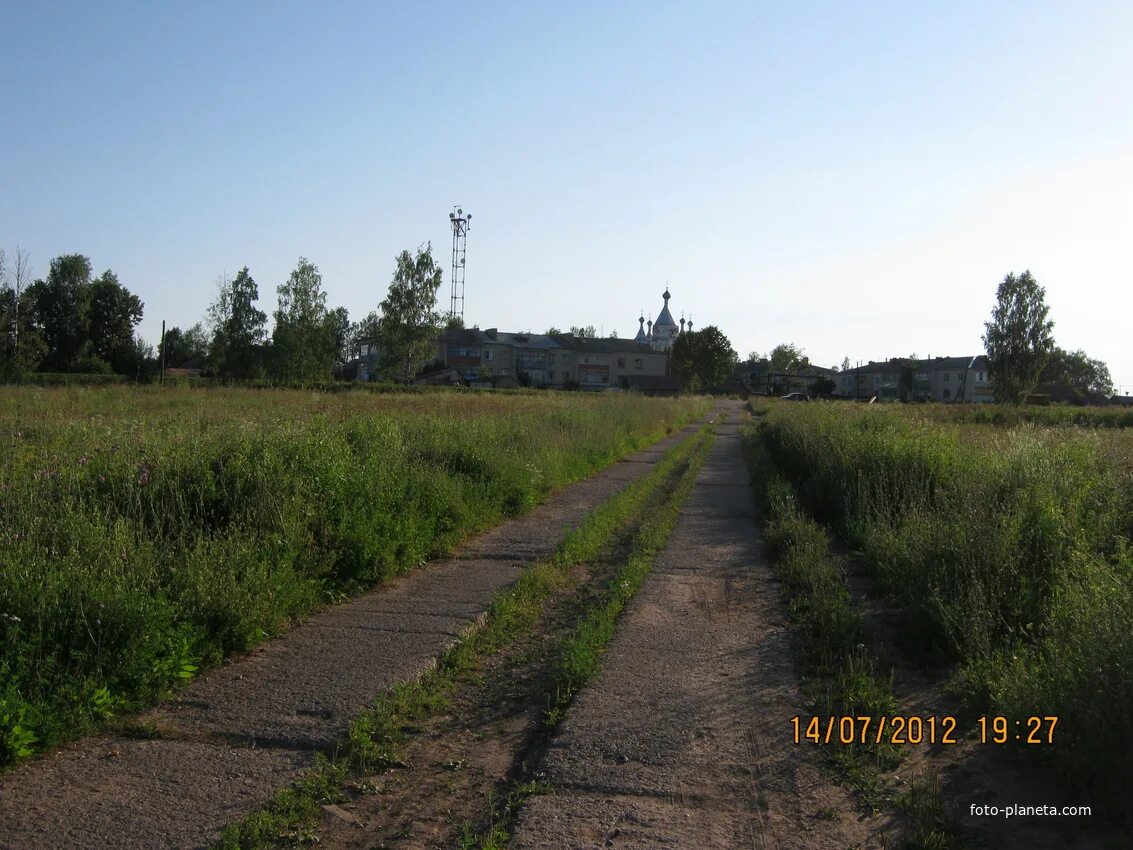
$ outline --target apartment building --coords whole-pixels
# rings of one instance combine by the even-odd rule
[[[438,341],[438,360],[447,368],[455,368],[465,380],[472,382],[498,377],[511,378],[530,386],[557,387],[576,384],[585,389],[632,386],[638,376],[665,376],[667,372],[667,353],[653,348],[650,344],[628,339],[596,339],[576,337],[570,334],[533,334],[506,332],[491,328],[486,330],[472,329],[456,329],[445,332]]]
[[[986,403],[994,400],[991,392],[986,355],[964,357],[940,357],[914,360],[897,358],[879,362],[874,361],[842,372],[835,378],[837,395],[845,398],[866,399],[876,397],[879,401],[898,400]]]
[[[904,377],[906,384],[911,381],[907,363],[896,358],[887,361],[875,362],[875,361],[841,372],[834,378],[836,386],[834,395],[846,398],[861,399],[877,398],[881,400],[897,400],[903,398],[899,391]]]
[[[913,381],[913,398],[940,401],[958,401],[978,403],[989,403],[995,401],[990,386],[987,357],[983,354],[972,357],[940,357],[918,362]]]

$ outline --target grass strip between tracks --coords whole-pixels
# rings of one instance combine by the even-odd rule
[[[553,730],[564,718],[576,695],[596,678],[601,669],[602,657],[617,628],[617,622],[626,605],[645,581],[657,556],[665,547],[699,471],[714,441],[715,433],[711,426],[706,426],[669,490],[655,507],[641,521],[632,537],[628,553],[615,574],[580,615],[574,628],[558,647],[555,680],[555,699],[544,715],[544,723]],[[489,802],[492,813],[490,825],[480,835],[465,835],[461,850],[501,850],[510,842],[512,826],[526,797],[554,790],[545,783],[528,778],[517,783],[502,796],[496,795]]]
[[[645,580],[658,553],[664,549],[684,503],[694,485],[696,476],[713,442],[714,434],[698,444],[683,475],[661,505],[642,522],[633,538],[630,554],[599,597],[582,615],[574,631],[561,645],[556,679],[557,691],[556,703],[547,711],[546,724],[553,727],[561,720],[577,693],[594,679],[601,669],[601,658],[606,646],[614,634],[618,617]]]
[[[631,483],[589,513],[579,527],[568,533],[550,560],[530,565],[510,588],[497,594],[486,612],[420,677],[394,684],[353,721],[334,759],[316,755],[316,764],[264,808],[227,827],[218,846],[227,849],[268,847],[312,839],[322,816],[322,805],[343,800],[342,784],[352,775],[364,775],[382,767],[404,766],[401,753],[415,723],[447,707],[457,686],[475,671],[483,660],[535,628],[551,596],[575,583],[570,567],[593,560],[611,545],[625,528],[639,524],[629,560],[592,609],[588,609],[573,637],[563,646],[564,670],[554,711],[564,710],[570,698],[597,670],[602,647],[612,634],[614,619],[643,579],[655,553],[664,540],[714,438],[714,429],[708,424],[696,434],[669,450],[647,475]],[[505,810],[514,811],[519,787],[507,796]],[[489,834],[483,835],[484,846],[494,846]],[[489,831],[504,827],[497,818]]]

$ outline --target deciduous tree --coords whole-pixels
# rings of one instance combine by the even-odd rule
[[[810,366],[809,359],[800,348],[791,343],[784,343],[776,346],[769,354],[769,368],[771,372],[795,372]]]
[[[352,328],[347,309],[342,306],[329,311],[327,316],[328,328],[331,337],[334,353],[334,366],[341,366],[352,358]]]
[[[297,265],[285,283],[278,288],[278,306],[274,315],[275,323],[272,340],[272,371],[277,378],[290,383],[304,383],[328,379],[338,358],[336,319],[326,309],[326,294],[322,288],[322,278],[317,267],[301,256]]]
[[[725,383],[731,375],[738,358],[728,339],[717,327],[710,325],[698,331],[686,331],[678,336],[671,350],[671,362],[673,374],[680,380],[683,388],[690,391],[707,390]]]
[[[44,356],[46,349],[40,334],[30,321],[31,314],[28,287],[31,281],[31,271],[27,252],[18,247],[10,260],[0,248],[0,374],[10,377],[35,370]]]
[[[90,284],[87,300],[87,334],[89,341],[89,353],[108,363],[118,374],[132,374],[136,372],[137,350],[134,340],[134,328],[142,318],[144,305],[139,299],[120,284],[116,275],[108,269]]]
[[[1039,383],[1059,383],[1067,385],[1080,392],[1099,393],[1107,396],[1113,394],[1113,381],[1108,367],[1103,361],[1091,358],[1082,350],[1068,352],[1056,346],[1052,351],[1039,378]]]
[[[167,330],[163,344],[159,342],[158,351],[158,360],[164,359],[166,368],[177,368],[197,357],[203,360],[207,357],[209,341],[206,333],[201,324],[197,323],[187,330],[183,330],[178,327],[174,327]]]
[[[1009,273],[998,286],[996,304],[992,311],[991,320],[986,323],[983,339],[988,356],[990,377],[996,400],[1002,403],[1020,404],[1038,381],[1054,346],[1052,334],[1053,322],[1048,319],[1049,308],[1045,305],[1045,292],[1028,270],[1020,275]]]
[[[46,347],[46,352],[41,368],[50,371],[68,371],[77,365],[84,352],[88,339],[87,330],[91,265],[87,257],[73,253],[52,259],[46,280],[37,280],[28,288],[30,320],[41,336]]]
[[[90,260],[85,256],[74,254],[54,258],[46,280],[37,280],[27,288],[27,313],[29,330],[38,333],[46,349],[41,368],[56,371],[104,372],[114,371],[133,375],[134,353],[133,329],[141,319],[144,304],[118,281],[117,276],[110,269],[92,281]]]
[[[361,346],[365,344],[376,345],[379,330],[380,314],[376,310],[370,312],[360,321],[351,325],[350,345],[351,349],[351,357],[361,356]]]
[[[404,250],[396,259],[396,269],[386,297],[382,302],[377,337],[381,368],[386,375],[409,381],[415,376],[419,368],[432,359],[434,341],[439,333],[441,318],[436,309],[436,295],[441,283],[442,271],[431,255],[431,243],[423,248],[419,247],[415,256]]]
[[[208,309],[208,323],[211,336],[209,343],[208,359],[210,371],[223,380],[244,380],[261,376],[263,372],[263,357],[266,334],[266,314],[255,306],[258,296],[257,286],[246,265],[234,279],[221,278],[218,283],[217,297]]]

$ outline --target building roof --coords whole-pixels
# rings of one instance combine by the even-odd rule
[[[671,296],[667,288],[663,294],[664,305],[657,319],[653,324],[653,329],[655,336],[658,327],[677,327],[677,323],[673,319],[668,307],[668,303]]]
[[[590,338],[578,337],[571,334],[560,334],[555,337],[561,347],[579,351],[598,353],[611,353],[654,354],[658,353],[647,343],[640,343],[635,340],[622,338]]]
[[[645,320],[643,315],[639,317],[639,330],[634,338],[634,342],[639,343],[648,343],[648,337],[645,330],[644,325]]]
[[[855,374],[881,372],[885,372],[903,368],[910,363],[918,371],[928,371],[987,370],[988,366],[987,356],[982,354],[974,356],[952,357],[937,357],[929,359],[910,360],[903,358],[892,358],[886,361],[871,361],[864,365],[845,370],[839,374]]]
[[[542,334],[532,334],[501,332],[497,332],[497,337],[494,341],[498,343],[510,344],[520,348],[537,349],[556,349],[561,347],[559,341],[553,336]]]
[[[987,356],[981,355],[957,357],[939,357],[928,359],[916,360],[917,368],[923,370],[927,367],[929,371],[948,370],[987,369]]]
[[[471,329],[452,329],[441,334],[440,341],[447,344],[464,345],[501,345],[529,349],[566,349],[596,353],[619,353],[642,354],[656,353],[647,342],[639,342],[635,339],[579,337],[569,333],[551,335],[502,332],[492,328],[487,330]]]
[[[545,349],[554,349],[562,347],[556,337],[544,334],[532,334],[508,332],[500,332],[495,327],[486,330],[461,328],[448,330],[441,334],[440,341],[449,344],[478,345],[506,345],[522,348]]]

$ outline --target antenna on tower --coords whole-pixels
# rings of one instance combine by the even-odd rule
[[[463,321],[465,293],[465,258],[467,233],[470,228],[471,213],[464,213],[462,208],[455,206],[449,216],[453,234],[452,247],[451,293],[449,318],[459,317]]]

